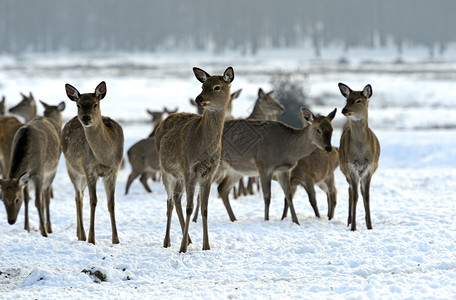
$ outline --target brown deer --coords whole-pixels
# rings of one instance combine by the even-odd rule
[[[25,203],[25,223],[24,227],[28,232],[30,229],[28,215],[29,189],[28,183],[32,181],[35,192],[35,205],[38,211],[40,223],[40,231],[42,235],[47,237],[48,233],[52,233],[52,229],[50,217],[50,207],[51,185],[55,177],[58,167],[61,150],[61,112],[65,108],[63,102],[58,106],[48,106],[45,112],[45,117],[37,117],[20,127],[17,131],[12,142],[11,155],[11,161],[8,174],[7,179],[0,180],[0,185],[2,190],[3,200],[6,210],[9,224],[14,224],[23,201]],[[44,213],[46,213],[46,222],[45,220]]]
[[[148,109],[146,110],[149,115],[151,116],[152,122],[152,132],[153,132],[154,129],[158,127],[159,123],[163,120],[164,116],[167,115],[178,112],[177,111],[178,109],[176,106],[175,110],[169,110],[165,107],[162,111],[152,111]],[[149,136],[149,137],[152,136],[152,133]]]
[[[115,218],[115,190],[117,175],[122,161],[124,140],[122,127],[112,119],[101,115],[100,102],[106,95],[106,85],[103,80],[95,89],[94,93],[88,93],[80,94],[76,88],[69,84],[65,85],[66,93],[69,99],[77,103],[77,116],[70,120],[64,127],[62,133],[62,148],[66,161],[67,170],[75,190],[75,196],[77,216],[77,232],[78,240],[86,241],[86,236],[83,221],[83,199],[85,187],[88,186],[90,201],[90,225],[88,242],[95,245],[95,212],[97,203],[96,186],[98,178],[102,177],[107,197],[107,204],[111,219],[112,239],[113,244],[119,244]]]
[[[293,205],[290,184],[290,172],[300,159],[310,154],[317,148],[323,149],[328,152],[332,151],[331,138],[333,129],[331,123],[336,113],[336,109],[327,116],[315,115],[307,109],[301,108],[302,115],[309,125],[301,129],[296,129],[278,121],[242,120],[232,120],[225,123],[222,141],[222,159],[219,173],[224,174],[224,178],[217,188],[232,222],[236,220],[231,208],[228,197],[230,189],[243,175],[252,176],[259,175],[265,204],[264,220],[269,220],[269,207],[271,196],[271,180],[275,176],[283,189],[287,202],[290,208],[293,222],[299,224]]]
[[[316,194],[314,186],[316,185],[326,193],[328,205],[328,219],[330,220],[334,217],[335,209],[337,202],[337,190],[335,185],[334,172],[339,164],[339,153],[337,147],[332,147],[332,151],[329,152],[319,149],[314,150],[311,154],[299,160],[297,165],[292,169],[290,178],[291,190],[293,197],[296,192],[298,185],[303,186],[308,195],[309,201],[314,211],[316,217],[320,217],[320,215],[316,200]],[[285,198],[283,217],[286,217],[288,208],[287,203]]]
[[[36,103],[34,97],[30,91],[29,96],[27,96],[22,93],[21,94],[22,98],[23,98],[21,102],[19,102],[16,106],[9,108],[9,112],[20,116],[27,122],[37,116],[37,112]]]
[[[378,166],[378,162],[380,154],[380,145],[376,136],[368,125],[368,107],[370,99],[372,95],[372,88],[370,84],[366,85],[362,91],[353,91],[345,84],[339,82],[339,88],[342,94],[346,99],[346,104],[342,111],[343,115],[347,116],[347,121],[341,135],[339,153],[340,167],[349,184],[349,204],[348,225],[351,225],[351,231],[356,230],[356,207],[358,199],[358,184],[360,184],[362,194],[364,202],[366,224],[368,229],[372,229],[372,225],[370,213],[370,186],[371,178]]]
[[[204,108],[203,115],[184,113],[172,114],[160,124],[155,133],[155,141],[159,158],[163,181],[167,194],[167,226],[163,247],[170,247],[170,231],[172,212],[175,205],[181,226],[183,236],[179,252],[186,252],[188,245],[191,241],[188,233],[191,215],[193,211],[193,201],[196,184],[200,184],[199,196],[201,200],[201,213],[203,221],[203,250],[210,250],[207,221],[208,209],[208,201],[212,182],[220,161],[221,151],[221,140],[225,117],[230,101],[230,85],[234,78],[234,72],[232,67],[228,67],[222,76],[212,76],[203,70],[195,67],[193,71],[196,77],[202,83],[202,92],[196,97],[195,101],[198,106]],[[185,221],[181,205],[181,198],[184,187],[186,192],[187,204]]]

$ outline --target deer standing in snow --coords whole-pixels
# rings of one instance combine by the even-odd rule
[[[356,230],[356,207],[358,199],[358,185],[360,185],[364,203],[366,224],[368,229],[372,229],[372,225],[370,213],[370,186],[371,178],[378,166],[378,162],[380,154],[380,145],[376,136],[368,125],[368,107],[370,99],[372,95],[372,88],[370,84],[366,85],[362,91],[353,91],[345,84],[339,82],[339,90],[346,99],[346,104],[341,113],[348,117],[348,120],[341,135],[339,152],[340,167],[349,184],[349,204],[348,225],[351,225],[351,231]]]
[[[3,201],[6,209],[9,224],[14,224],[23,201],[25,203],[25,223],[24,228],[30,232],[28,213],[29,191],[29,183],[32,183],[35,190],[35,204],[39,215],[40,231],[43,236],[47,237],[52,231],[50,216],[50,206],[51,186],[56,174],[61,152],[61,112],[66,107],[63,102],[57,106],[48,106],[44,117],[36,117],[20,127],[17,131],[12,142],[11,151],[11,159],[7,179],[0,180]]]
[[[69,99],[77,103],[77,116],[70,120],[64,127],[62,133],[62,149],[65,157],[68,174],[74,186],[77,216],[77,232],[78,240],[86,241],[86,236],[83,221],[83,203],[84,189],[88,187],[90,199],[90,225],[88,242],[95,245],[95,212],[97,204],[96,186],[98,178],[103,178],[104,185],[107,196],[107,205],[111,220],[112,238],[112,244],[119,244],[115,218],[115,189],[118,171],[122,163],[124,139],[122,127],[112,119],[101,115],[100,102],[106,95],[106,82],[101,82],[95,89],[94,93],[88,93],[80,94],[76,88],[69,84],[65,85],[66,93]]]
[[[155,141],[159,158],[163,183],[167,193],[167,225],[163,247],[170,247],[170,232],[172,212],[175,205],[183,234],[180,248],[180,252],[186,252],[188,245],[191,241],[188,232],[194,206],[193,201],[196,185],[200,184],[199,196],[201,200],[201,213],[203,221],[203,250],[210,250],[207,221],[209,196],[211,184],[220,162],[221,150],[221,140],[225,117],[230,101],[230,85],[234,78],[234,72],[231,67],[227,68],[222,76],[212,76],[203,70],[195,67],[193,71],[196,77],[202,84],[202,91],[195,99],[196,104],[204,109],[202,116],[198,114],[180,113],[172,114],[162,121],[155,132]],[[185,221],[181,205],[181,198],[184,188],[186,193],[187,203]]]

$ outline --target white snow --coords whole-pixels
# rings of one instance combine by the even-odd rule
[[[179,108],[180,111],[195,111],[187,99],[199,94],[201,84],[194,77],[190,68],[197,66],[212,74],[221,74],[230,64],[236,72],[232,90],[244,89],[233,108],[234,115],[241,117],[249,115],[259,87],[268,92],[271,88],[267,74],[277,69],[308,73],[307,82],[309,95],[318,101],[311,108],[313,112],[326,114],[337,106],[333,144],[338,145],[344,117],[340,113],[345,102],[336,85],[340,81],[359,91],[368,83],[374,88],[368,121],[381,143],[380,165],[371,183],[371,209],[373,230],[366,230],[362,200],[358,202],[357,231],[352,233],[347,226],[348,186],[340,170],[336,170],[338,201],[334,220],[326,220],[327,205],[324,193],[317,189],[317,199],[322,219],[315,218],[304,189],[299,188],[294,201],[301,226],[292,223],[290,217],[282,221],[283,194],[279,184],[273,183],[270,222],[263,221],[264,203],[260,193],[230,201],[238,221],[231,223],[214,185],[211,194],[209,208],[209,231],[210,251],[202,251],[202,222],[189,224],[192,242],[186,254],[179,253],[181,230],[175,213],[173,218],[170,249],[162,247],[166,223],[166,195],[160,182],[150,182],[153,193],[147,194],[137,179],[132,185],[128,196],[123,195],[130,165],[119,172],[116,194],[116,214],[120,245],[111,245],[111,229],[102,182],[98,186],[99,199],[96,216],[96,245],[76,240],[76,213],[73,188],[66,171],[63,154],[55,182],[51,210],[54,233],[47,239],[39,235],[37,214],[32,200],[30,204],[30,234],[23,229],[23,211],[14,225],[8,225],[4,208],[0,206],[0,299],[82,299],[86,298],[151,299],[160,298],[227,299],[451,299],[456,297],[456,109],[455,60],[450,58],[429,62],[415,53],[407,64],[394,65],[395,54],[356,52],[363,53],[346,66],[335,63],[341,54],[326,54],[328,59],[316,61],[297,51],[260,53],[257,57],[242,57],[231,53],[221,57],[205,54],[175,54],[60,57],[34,56],[18,58],[0,57],[0,94],[5,94],[8,108],[20,100],[19,92],[33,92],[36,98],[51,103],[66,102],[65,121],[76,114],[76,106],[65,95],[64,84],[68,82],[83,92],[91,92],[102,79],[107,82],[107,95],[100,106],[103,114],[124,121],[125,152],[137,141],[151,133],[151,124],[130,123],[126,120],[149,119],[145,109]],[[86,231],[89,226],[89,199],[86,191],[84,212]],[[365,57],[376,63],[363,64]]]

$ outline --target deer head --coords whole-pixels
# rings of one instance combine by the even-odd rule
[[[302,120],[306,121],[305,127],[309,126],[309,137],[312,143],[318,148],[326,151],[331,153],[332,149],[331,141],[333,129],[331,122],[334,118],[336,114],[337,109],[335,109],[327,116],[315,115],[309,110],[301,107]]]
[[[2,192],[2,199],[6,210],[8,222],[11,226],[15,223],[22,204],[24,199],[24,186],[28,183],[29,179],[29,174],[27,171],[18,178],[14,178],[5,180],[0,178],[0,184]]]
[[[366,85],[362,91],[353,91],[346,85],[342,83],[338,84],[342,95],[346,98],[346,104],[341,113],[346,116],[353,121],[360,121],[366,118],[368,111],[369,100],[372,95],[372,88],[370,84]]]

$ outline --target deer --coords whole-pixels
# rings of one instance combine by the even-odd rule
[[[198,81],[202,82],[202,91],[195,99],[196,104],[204,109],[203,114],[179,113],[172,114],[162,121],[155,132],[155,141],[158,153],[163,183],[167,193],[167,224],[163,247],[171,247],[170,234],[172,211],[175,205],[183,234],[179,252],[186,253],[191,240],[188,233],[191,215],[193,211],[193,201],[196,185],[199,184],[199,196],[201,200],[201,213],[203,222],[203,245],[202,250],[210,250],[207,219],[210,188],[220,162],[222,147],[222,134],[224,126],[226,113],[230,102],[230,87],[234,77],[234,71],[232,67],[228,67],[222,75],[211,75],[202,69],[194,67],[193,72]],[[182,190],[185,189],[187,203],[186,208],[186,220],[184,217],[181,205]]]
[[[111,220],[112,238],[113,245],[119,243],[115,217],[115,189],[118,172],[122,162],[124,141],[123,128],[111,118],[101,115],[100,102],[107,95],[106,83],[103,81],[96,86],[94,93],[81,93],[74,87],[67,83],[65,87],[68,98],[76,103],[77,109],[77,115],[66,123],[62,131],[62,148],[66,163],[68,174],[74,187],[77,219],[77,236],[80,241],[86,241],[83,218],[83,205],[84,189],[88,187],[90,202],[90,225],[88,239],[89,243],[95,244],[95,214],[97,203],[96,185],[98,178],[102,178],[107,198],[107,205]]]
[[[234,118],[232,114],[232,104],[233,100],[237,99],[240,95],[242,91],[242,88],[231,94],[230,99],[229,105],[226,114],[225,119],[227,120],[232,119]],[[193,99],[189,99],[189,101],[191,105],[196,107],[198,115],[199,114],[203,114],[204,109],[198,106],[197,104]]]
[[[372,229],[372,225],[370,211],[370,184],[372,176],[377,169],[380,153],[380,144],[377,137],[368,125],[368,107],[372,93],[372,88],[370,84],[366,85],[362,91],[353,91],[346,84],[340,83],[338,85],[341,93],[346,99],[346,104],[341,113],[348,118],[344,128],[340,140],[339,151],[340,169],[345,176],[349,186],[349,209],[347,226],[351,225],[351,231],[356,231],[356,207],[358,199],[358,185],[360,185],[365,211],[365,218],[367,229]]]
[[[332,152],[331,140],[333,129],[331,122],[336,114],[336,109],[326,116],[314,115],[309,109],[301,108],[300,111],[308,125],[301,129],[297,129],[278,121],[244,120],[232,120],[225,123],[222,141],[222,157],[219,174],[225,175],[218,187],[218,191],[226,208],[231,221],[236,220],[228,198],[230,189],[243,175],[250,176],[259,176],[265,205],[264,219],[269,221],[269,210],[271,195],[271,181],[274,176],[281,186],[284,192],[289,209],[290,208],[293,222],[299,225],[293,204],[290,183],[290,173],[299,160],[309,155],[317,148]]]
[[[277,121],[277,114],[282,115],[285,111],[284,106],[279,103],[272,97],[273,91],[266,93],[259,87],[258,94],[258,98],[255,104],[251,114],[246,118],[250,120],[254,119],[261,120],[268,120]],[[253,184],[258,180],[254,177],[249,177],[248,180],[247,187],[244,186],[243,178],[240,179],[239,184],[238,193],[234,192],[234,198],[241,194],[246,195],[253,195]]]
[[[9,165],[11,158],[11,148],[13,139],[15,134],[19,128],[23,124],[20,120],[13,116],[4,116],[3,113],[0,117],[0,163],[2,167],[2,177],[5,179],[9,170]],[[27,122],[36,117],[36,104],[33,96],[31,91],[29,97],[21,93],[22,99],[20,103],[13,107],[9,109],[9,112],[16,114],[24,118],[25,122]],[[4,108],[5,102],[5,98],[3,95],[2,104]]]
[[[258,98],[256,101],[252,112],[247,119],[272,120],[277,120],[277,114],[281,114],[285,112],[284,106],[279,103],[272,97],[273,91],[266,93],[259,87],[258,94]],[[245,195],[249,194],[253,194],[253,184],[256,178],[252,177],[249,177],[247,188],[244,185],[242,177],[239,181],[238,193],[233,186],[233,197],[236,199],[241,193]],[[193,222],[197,222],[200,203],[199,199],[198,199],[196,207],[193,218]]]
[[[306,191],[308,195],[309,201],[314,211],[315,216],[320,218],[320,214],[318,208],[316,200],[316,194],[314,186],[316,185],[327,194],[328,211],[327,216],[330,221],[334,217],[335,209],[337,202],[337,190],[335,184],[334,170],[339,166],[339,155],[338,148],[332,146],[332,150],[329,152],[319,149],[314,150],[311,154],[299,160],[296,166],[292,169],[290,177],[291,192],[294,197],[298,186],[301,185]],[[288,205],[286,199],[285,200],[283,218],[287,216]]]
[[[151,116],[152,122],[152,132],[153,132],[155,128],[157,128],[159,123],[163,120],[164,116],[167,115],[174,113],[176,113],[178,109],[177,107],[173,110],[169,110],[165,107],[162,111],[153,111],[148,109],[146,110],[149,115]],[[152,136],[152,133],[148,136]]]
[[[37,112],[36,103],[33,95],[30,91],[29,96],[27,96],[22,93],[21,92],[22,100],[16,106],[9,108],[9,112],[20,116],[25,119],[25,123],[31,120],[35,117],[37,116]]]
[[[31,183],[35,191],[35,205],[38,211],[40,232],[42,236],[47,237],[52,231],[50,212],[51,185],[55,177],[57,170],[61,153],[61,112],[66,107],[63,102],[56,106],[47,106],[44,117],[37,117],[22,125],[17,131],[12,142],[11,153],[11,159],[7,179],[0,179],[3,200],[7,214],[8,223],[12,225],[16,222],[18,213],[24,201],[25,203],[25,220],[24,229],[29,232],[30,228],[28,214],[29,191]]]

